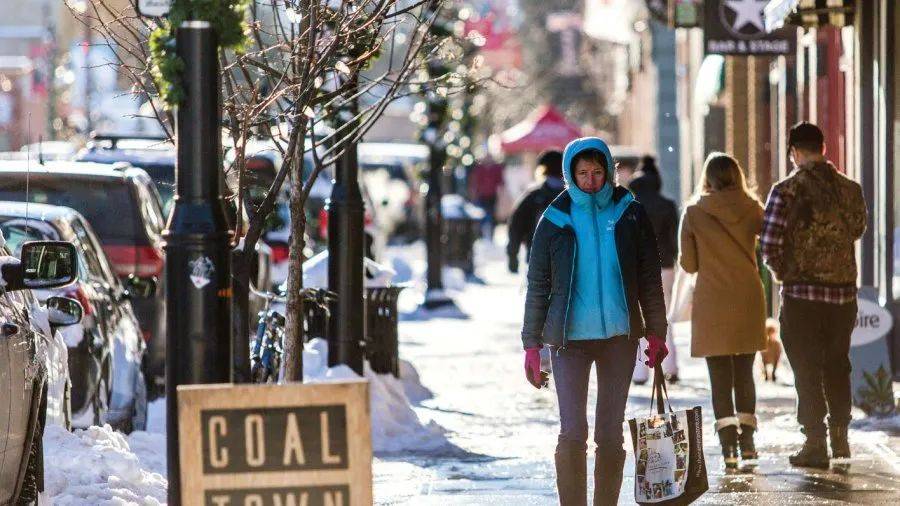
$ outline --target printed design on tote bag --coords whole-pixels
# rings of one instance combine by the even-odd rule
[[[682,495],[686,484],[690,445],[685,429],[688,425],[686,413],[680,413],[660,416],[638,421],[638,452],[636,466],[636,480],[635,493],[637,502],[646,503],[660,502]]]

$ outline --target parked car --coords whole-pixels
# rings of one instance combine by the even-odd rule
[[[358,145],[358,158],[362,177],[374,203],[380,208],[379,212],[387,234],[390,239],[414,240],[420,236],[424,219],[421,202],[420,173],[427,168],[429,153],[427,146],[419,144],[363,142]]]
[[[291,220],[289,206],[289,183],[287,179],[277,197],[275,208],[267,220],[262,239],[271,249],[271,278],[274,285],[279,285],[286,281],[288,272],[288,250],[291,234]],[[251,205],[258,205],[265,197],[283,161],[279,149],[269,140],[251,140],[245,148],[246,170],[245,180]],[[333,187],[334,169],[332,165],[325,168],[313,183],[305,207],[307,219],[307,258],[327,247],[327,203]],[[366,239],[367,249],[372,256],[380,252],[385,242],[382,225],[377,224],[372,212],[371,198],[363,194],[368,203],[366,217]],[[306,181],[315,169],[312,153],[306,151],[303,177]],[[236,176],[232,173],[229,185],[233,192],[237,186]],[[233,162],[235,154],[230,150],[226,155],[226,164]],[[312,150],[312,139],[307,139],[306,150]],[[319,150],[324,154],[324,147]]]
[[[138,321],[132,309],[131,299],[155,291],[155,283],[132,277],[125,286],[118,279],[89,223],[77,211],[64,207],[16,202],[0,202],[0,230],[6,238],[7,246],[15,255],[25,242],[38,240],[70,242],[76,246],[78,280],[66,288],[54,290],[35,290],[36,297],[42,302],[53,296],[65,296],[80,301],[84,316],[80,326],[67,328],[62,331],[67,348],[68,368],[72,389],[70,398],[73,426],[79,428],[108,423],[121,431],[142,430],[146,427],[147,392],[143,370],[146,352]]]
[[[0,504],[35,504],[43,487],[43,453],[42,440],[46,419],[48,399],[48,363],[40,358],[47,356],[48,328],[37,321],[39,315],[47,319],[44,323],[56,325],[72,325],[81,320],[80,304],[72,299],[52,298],[47,300],[48,310],[42,311],[29,289],[48,289],[64,287],[76,280],[76,252],[73,244],[54,242],[32,242],[22,246],[21,261],[10,255],[6,247],[0,243],[0,324],[0,347],[3,358],[0,362],[0,390],[8,402],[0,403],[0,443],[3,449],[0,465]]]
[[[0,201],[31,202],[69,207],[79,212],[90,224],[96,234],[116,276],[124,283],[131,277],[156,281],[157,290],[148,297],[132,299],[132,305],[138,319],[144,339],[148,346],[148,384],[151,398],[162,389],[164,382],[165,348],[165,284],[164,271],[165,259],[162,247],[163,217],[157,188],[144,170],[125,165],[114,165],[80,162],[48,162],[44,164],[8,161],[0,163]]]
[[[75,155],[75,160],[108,164],[123,163],[145,170],[155,184],[162,200],[163,216],[168,216],[175,193],[175,173],[176,153],[175,149],[164,137],[150,136],[122,136],[107,134],[95,134],[87,145]]]

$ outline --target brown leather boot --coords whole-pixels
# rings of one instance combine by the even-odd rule
[[[623,476],[623,469],[626,452],[620,447],[616,449],[602,449],[598,447],[595,454],[594,479],[594,506],[615,506],[618,502]]]
[[[557,487],[561,506],[585,506],[587,502],[586,448],[586,444],[566,441],[560,441],[557,446],[555,457],[557,480]]]
[[[826,440],[824,431],[809,431],[805,428],[801,430],[806,434],[806,440],[800,450],[789,457],[789,460],[792,465],[800,467],[808,467],[824,469],[828,469],[830,465]]]
[[[832,458],[850,459],[851,453],[848,437],[848,427],[845,425],[829,425],[829,435],[831,446]]]

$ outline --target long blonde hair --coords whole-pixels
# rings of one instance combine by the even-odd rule
[[[746,178],[737,160],[730,155],[720,152],[712,152],[707,157],[704,164],[701,177],[694,197],[695,201],[703,195],[728,190],[739,189],[750,198],[758,200],[751,188],[747,184]]]

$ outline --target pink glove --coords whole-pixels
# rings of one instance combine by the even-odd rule
[[[648,367],[653,368],[661,364],[665,357],[668,355],[668,351],[665,338],[654,335],[648,335],[646,338],[648,342],[648,346],[644,353],[648,356],[648,360],[644,362]]]
[[[541,371],[541,367],[540,348],[534,347],[536,348],[529,348],[525,350],[525,371],[527,380],[536,388],[540,389],[542,386],[546,386],[548,376],[546,372]]]

